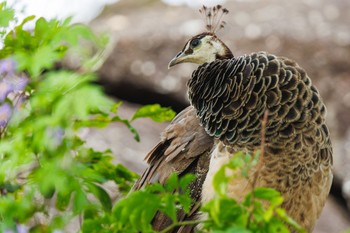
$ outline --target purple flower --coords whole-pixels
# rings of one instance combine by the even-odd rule
[[[0,107],[0,128],[2,128],[6,127],[7,124],[12,114],[12,109],[9,103],[3,103]]]
[[[3,79],[0,79],[0,102],[3,102],[5,100],[9,93],[12,93],[10,92],[14,91],[14,85],[11,83]]]
[[[15,231],[10,229],[7,229],[3,232],[6,233],[28,233],[28,227],[22,224],[16,224],[16,228]]]
[[[14,88],[14,91],[23,91],[25,88],[29,80],[28,79],[25,75],[21,75],[23,76],[14,76],[9,79],[9,82],[11,82]]]
[[[3,102],[8,96],[11,92],[15,92],[13,93],[24,91],[25,88],[29,80],[24,74],[20,75],[18,75],[15,71],[16,65],[13,59],[4,59],[4,60],[0,60],[0,102]]]
[[[51,137],[52,146],[54,147],[58,147],[62,142],[64,136],[65,130],[59,127],[55,127],[53,128],[47,128],[47,134],[50,139]]]
[[[0,75],[13,75],[15,71],[16,65],[14,60],[12,59],[2,59],[4,60],[0,60]]]
[[[28,233],[28,229],[25,225],[21,224],[17,224],[16,227],[17,233]]]

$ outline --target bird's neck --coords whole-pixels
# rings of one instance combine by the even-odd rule
[[[234,57],[233,53],[231,51],[228,47],[227,45],[226,45],[221,41],[220,40],[221,44],[221,49],[220,53],[217,53],[215,58],[217,61],[217,59],[219,60],[230,59]]]
[[[215,56],[215,60],[219,60],[230,59],[234,57],[233,54],[226,44],[219,39],[220,38],[215,37],[215,38],[212,43],[212,45],[216,50]]]

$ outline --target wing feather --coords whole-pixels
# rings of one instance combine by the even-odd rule
[[[191,196],[193,203],[189,214],[185,214],[182,210],[178,212],[178,221],[185,221],[195,219],[199,210],[201,201],[201,193],[202,186],[209,168],[209,158],[210,152],[213,146],[213,138],[207,135],[203,127],[201,127],[194,108],[190,106],[177,115],[168,127],[164,131],[161,136],[161,140],[151,152],[145,158],[149,164],[149,166],[138,181],[134,185],[133,190],[137,190],[141,189],[148,184],[157,182],[164,184],[169,176],[174,172],[181,176],[191,173],[196,176],[196,180],[189,185]],[[158,212],[152,221],[154,230],[162,230],[171,224],[171,220],[167,216],[162,213]],[[183,226],[173,230],[172,232],[193,232],[195,226]]]

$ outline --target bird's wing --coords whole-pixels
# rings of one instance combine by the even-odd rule
[[[196,180],[190,185],[191,195],[193,203],[190,213],[187,215],[180,211],[178,214],[178,221],[194,219],[200,206],[201,194],[201,189],[209,167],[209,158],[210,152],[213,146],[213,140],[204,130],[200,125],[197,117],[194,108],[190,106],[177,115],[171,123],[162,134],[161,141],[145,158],[149,164],[149,166],[138,181],[135,184],[133,189],[136,190],[143,188],[147,184],[158,182],[164,184],[169,176],[173,173],[177,173],[180,177],[190,173],[196,175]],[[162,213],[158,213],[153,220],[153,228],[156,230],[161,230],[171,224],[171,220]],[[188,226],[176,229],[172,232],[191,232],[194,226]]]

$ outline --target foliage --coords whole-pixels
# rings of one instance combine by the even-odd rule
[[[107,181],[115,184],[124,196],[130,189],[137,175],[121,165],[112,164],[112,151],[99,152],[87,147],[84,140],[79,137],[79,130],[84,127],[105,127],[111,122],[121,122],[131,129],[138,140],[137,130],[131,126],[131,121],[145,116],[159,121],[171,119],[174,113],[170,110],[156,105],[146,106],[137,111],[131,120],[121,118],[118,114],[118,109],[121,103],[116,104],[106,97],[100,87],[92,83],[97,79],[93,72],[97,57],[81,56],[88,59],[80,61],[84,67],[76,72],[62,69],[57,71],[54,66],[62,60],[67,53],[73,50],[75,54],[86,54],[86,44],[100,52],[106,43],[105,37],[96,37],[89,28],[80,24],[70,25],[70,18],[63,22],[41,18],[37,19],[33,30],[23,30],[28,21],[36,20],[34,16],[30,16],[9,31],[6,27],[16,22],[13,10],[7,7],[5,3],[0,3],[0,34],[3,45],[0,51],[0,168],[0,232],[43,232],[64,231],[67,225],[78,216],[83,219],[84,227],[89,224],[88,219],[101,219],[108,215],[112,216],[113,202],[110,195],[103,186]]]
[[[174,224],[170,229],[177,224],[179,224],[177,220],[177,211],[181,206],[187,214],[190,210],[191,200],[187,186],[193,179],[192,174],[179,179],[175,173],[168,180],[165,186],[158,184],[149,185],[144,189],[130,193],[128,196],[118,201],[114,207],[111,214],[107,214],[103,216],[103,220],[92,218],[86,220],[83,226],[83,232],[121,232],[125,233],[140,232],[153,232],[151,225],[151,221],[158,210],[171,218]]]
[[[187,214],[191,205],[188,195],[182,192],[193,177],[185,177],[179,180],[175,175],[171,176],[164,187],[158,184],[151,185],[142,190],[134,192],[116,204],[109,222],[115,223],[111,225],[104,225],[104,232],[154,232],[151,228],[150,222],[155,214],[157,210],[163,212],[172,219],[173,223],[161,232],[166,232],[175,227],[183,225],[195,225],[200,223],[201,227],[197,232],[232,233],[289,233],[291,228],[301,233],[306,232],[297,223],[286,214],[285,210],[280,207],[284,199],[279,192],[270,188],[255,187],[253,182],[252,185],[253,191],[247,194],[244,200],[241,203],[227,195],[227,186],[229,181],[238,177],[243,177],[248,178],[248,173],[251,168],[257,165],[260,154],[258,151],[254,156],[240,152],[233,156],[228,164],[223,166],[215,175],[213,181],[213,185],[216,193],[216,197],[203,206],[201,210],[207,217],[207,219],[183,222],[179,222],[176,218],[176,209],[183,208]],[[98,220],[90,220],[87,229],[95,227]],[[102,224],[96,228],[103,229]]]
[[[226,195],[227,184],[232,177],[227,175],[228,170],[246,177],[251,167],[256,165],[258,157],[239,153],[215,175],[213,184],[218,196],[201,209],[209,218],[203,221],[177,222],[177,211],[182,208],[187,214],[192,204],[187,186],[194,178],[189,175],[179,179],[175,173],[167,180],[166,185],[153,184],[127,195],[137,175],[121,165],[112,164],[112,154],[109,150],[101,152],[87,147],[84,140],[79,137],[79,130],[85,127],[104,127],[113,122],[120,122],[130,129],[136,140],[140,140],[137,130],[132,126],[133,121],[146,117],[158,122],[173,119],[174,113],[169,109],[154,105],[141,107],[130,119],[121,118],[117,113],[121,103],[114,103],[104,95],[100,87],[94,84],[96,77],[93,71],[100,62],[99,56],[87,56],[85,42],[94,47],[98,54],[102,53],[106,42],[105,37],[96,37],[87,26],[79,25],[71,25],[69,19],[62,22],[40,18],[35,21],[35,28],[29,32],[23,29],[28,21],[36,20],[34,16],[30,16],[9,31],[8,26],[16,22],[13,10],[7,7],[5,3],[0,3],[0,39],[3,43],[0,53],[0,216],[0,232],[64,232],[68,224],[78,217],[81,221],[80,232],[153,232],[150,222],[158,210],[167,215],[174,223],[162,232],[180,225],[202,223],[204,232],[288,232],[285,222],[294,228],[301,229],[280,207],[283,200],[280,194],[275,190],[263,188],[256,188],[240,203]],[[81,57],[82,70],[74,71],[61,69],[56,71],[55,65],[62,60],[70,50]],[[115,183],[122,198],[115,203],[104,187],[107,182]]]
[[[131,119],[132,121],[137,119],[140,118],[146,118],[144,117],[150,118],[155,121],[157,122],[161,122],[165,120],[164,119],[170,120],[170,119],[174,118],[175,114],[170,108],[162,108],[159,104],[156,104],[152,105],[144,106],[137,110]]]
[[[207,203],[203,208],[203,212],[208,214],[208,220],[204,224],[204,229],[219,233],[229,232],[246,233],[270,233],[274,232],[285,233],[290,232],[288,226],[301,232],[305,232],[297,223],[286,214],[285,210],[280,207],[284,199],[279,192],[270,188],[255,187],[254,178],[250,181],[253,191],[247,194],[243,201],[239,202],[231,198],[227,194],[227,185],[230,180],[237,178],[244,178],[248,179],[248,174],[252,167],[256,166],[260,156],[260,152],[255,153],[255,155],[246,154],[242,152],[237,152],[227,164],[221,167],[214,177],[213,182],[213,186],[216,192],[217,197]],[[256,176],[259,176],[257,171]]]

